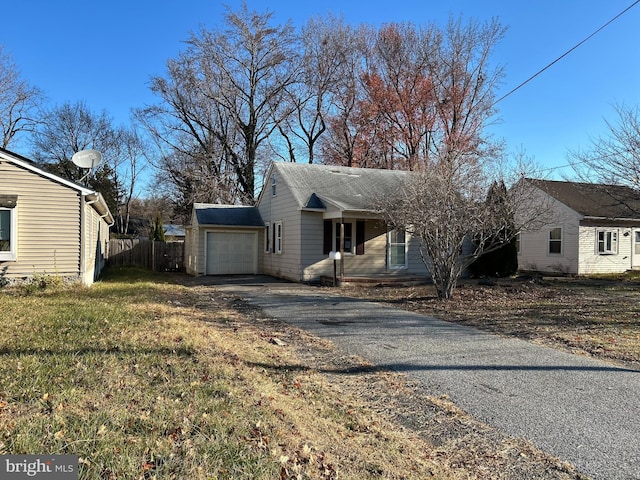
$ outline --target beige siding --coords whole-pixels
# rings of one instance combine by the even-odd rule
[[[303,281],[301,261],[302,220],[298,206],[288,187],[280,179],[277,184],[277,196],[271,196],[271,178],[266,180],[265,187],[258,209],[265,224],[269,223],[271,227],[278,222],[282,221],[283,237],[282,254],[273,253],[273,244],[271,253],[264,253],[261,270],[265,274],[297,281]],[[259,247],[264,252],[264,236]]]
[[[7,277],[21,277],[30,276],[35,273],[58,274],[64,276],[78,276],[80,268],[80,195],[77,191],[8,162],[0,161],[0,194],[18,195],[17,216],[18,214],[17,262],[0,262],[0,268],[6,268]]]
[[[109,239],[109,226],[107,223],[89,203],[85,203],[84,232],[84,249],[85,271],[81,274],[83,283],[89,285],[95,281],[103,268],[105,263],[105,257],[104,257]]]
[[[579,244],[580,252],[580,258],[578,272],[580,275],[603,273],[617,273],[624,272],[631,269],[633,238],[631,228],[602,227],[592,226],[586,227],[581,225],[580,230],[580,240]],[[602,255],[597,253],[597,244],[596,239],[598,230],[613,230],[617,232],[618,236],[618,251],[614,254],[606,254]]]

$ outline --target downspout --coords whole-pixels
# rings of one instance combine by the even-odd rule
[[[82,283],[86,285],[85,279],[86,269],[86,239],[86,227],[85,223],[86,217],[86,207],[98,201],[99,197],[98,195],[93,201],[88,199],[89,195],[81,195],[80,210],[80,268],[79,275]]]

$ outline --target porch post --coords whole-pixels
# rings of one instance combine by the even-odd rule
[[[344,256],[345,258],[344,249],[344,237],[345,231],[344,224],[344,220],[345,219],[341,218],[340,229],[340,253],[341,257],[340,258],[340,274],[341,282],[344,282]]]

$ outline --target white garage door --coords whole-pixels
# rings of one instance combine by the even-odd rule
[[[233,232],[207,232],[206,237],[206,275],[241,274],[255,274],[257,263],[257,233]]]

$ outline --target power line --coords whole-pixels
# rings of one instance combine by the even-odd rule
[[[528,83],[575,50],[624,14],[640,2],[640,0],[637,0],[622,11],[591,34],[543,68],[501,97],[492,104],[495,105],[515,92]]]

